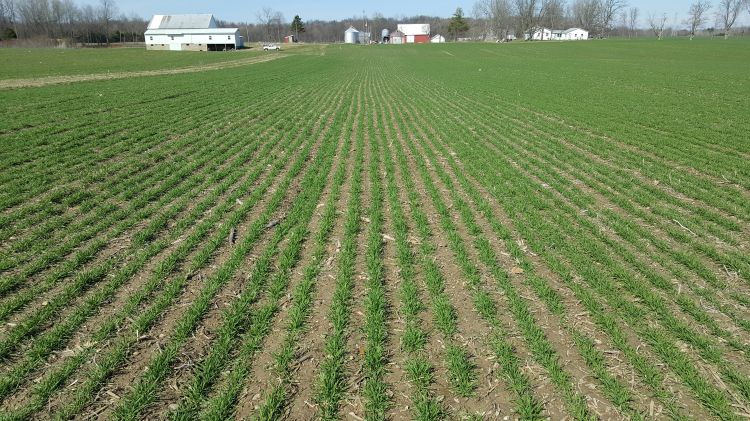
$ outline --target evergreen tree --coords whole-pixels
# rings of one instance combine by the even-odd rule
[[[291,24],[291,29],[295,34],[295,41],[298,41],[300,31],[301,32],[305,32],[305,28],[303,23],[299,15],[295,15],[295,16]]]
[[[448,33],[453,36],[454,40],[460,36],[464,34],[469,31],[469,26],[464,17],[462,8],[458,7],[455,12],[449,24],[448,29]]]

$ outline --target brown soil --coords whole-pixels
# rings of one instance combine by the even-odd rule
[[[343,211],[337,211],[338,217],[328,242],[322,268],[316,279],[315,297],[308,322],[308,329],[298,340],[297,357],[292,376],[293,380],[288,394],[289,398],[284,413],[284,418],[292,420],[302,420],[313,419],[318,410],[315,401],[315,387],[319,374],[319,367],[325,356],[324,352],[326,333],[330,326],[328,315],[336,287],[335,283],[338,270],[338,259],[344,235],[344,227],[345,217]],[[353,178],[352,172],[357,148],[353,135],[343,132],[342,136],[350,136],[350,148],[346,153],[349,157],[344,164],[347,169],[347,175],[341,189],[338,209],[346,209],[351,198],[351,182]],[[349,116],[353,115],[353,108],[349,109]]]

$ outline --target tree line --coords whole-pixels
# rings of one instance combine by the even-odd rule
[[[230,21],[218,21],[219,26],[239,28],[248,42],[281,42],[286,35],[294,35],[298,40],[308,42],[341,42],[346,29],[351,25],[362,31],[372,32],[372,40],[378,40],[383,29],[395,30],[399,23],[430,23],[432,34],[443,34],[455,39],[463,37],[482,40],[493,39],[504,40],[510,35],[521,38],[543,27],[555,29],[573,27],[585,28],[594,37],[606,37],[611,35],[630,36],[647,33],[659,38],[664,37],[668,21],[666,14],[650,14],[644,18],[648,26],[644,29],[638,27],[641,20],[640,11],[634,7],[628,7],[627,0],[574,0],[569,4],[564,0],[477,0],[469,17],[459,7],[452,17],[425,16],[398,17],[386,17],[379,13],[368,16],[357,16],[341,20],[313,20],[304,22],[297,14],[290,24],[281,12],[265,7],[258,11],[254,22]],[[108,44],[114,42],[142,42],[147,21],[138,16],[126,16],[120,13],[115,0],[101,0],[95,5],[78,5],[72,0],[0,0],[0,41],[13,39],[43,42],[66,42],[88,44]],[[728,36],[732,31],[739,16],[745,11],[750,12],[750,0],[719,0],[715,7],[706,0],[695,0],[687,11],[688,18],[680,23],[683,32],[691,37],[708,25],[714,16],[715,27],[707,28],[708,32]]]
[[[115,0],[101,0],[95,5],[78,5],[71,0],[0,0],[0,40],[17,40],[37,43],[42,45],[67,42],[89,44],[108,44],[114,42],[144,42],[144,32],[147,22],[139,16],[128,16],[121,14]]]
[[[588,30],[591,36],[604,37],[615,35],[631,37],[644,31],[639,28],[640,10],[635,7],[628,7],[626,0],[576,0],[569,5],[563,0],[478,0],[474,5],[473,15],[476,23],[475,35],[481,38],[491,36],[504,39],[509,35],[520,37],[531,34],[540,28],[559,28],[578,27]],[[750,14],[750,0],[720,0],[714,9],[709,1],[697,0],[688,7],[686,21],[671,23],[677,27],[681,27],[691,38],[711,21],[711,16],[715,17],[715,27],[707,28],[709,33],[719,31],[726,37],[731,33],[738,18],[745,9]],[[645,19],[650,32],[659,39],[663,37],[669,19],[666,14],[649,14]]]

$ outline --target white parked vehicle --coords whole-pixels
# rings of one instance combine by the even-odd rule
[[[274,44],[266,44],[268,45],[263,45],[263,50],[266,51],[270,51],[274,50],[276,51],[280,51],[280,47],[278,45]]]

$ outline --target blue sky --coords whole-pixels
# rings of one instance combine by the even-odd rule
[[[318,19],[346,19],[356,15],[361,16],[363,9],[369,16],[378,11],[386,16],[409,16],[423,14],[449,17],[457,7],[463,7],[466,13],[470,14],[475,0],[433,0],[425,1],[385,0],[376,1],[368,0],[319,0],[315,1],[289,0],[276,1],[266,0],[239,1],[235,0],[117,0],[120,11],[129,15],[133,13],[147,18],[154,14],[205,13],[212,13],[221,20],[247,21],[254,22],[258,11],[266,7],[281,11],[288,21],[297,13],[305,20]],[[677,12],[679,22],[683,21],[692,0],[629,0],[629,5],[640,8],[641,24],[645,25],[645,17],[651,13],[660,15],[666,12],[671,24]],[[744,12],[740,23],[749,22],[748,13]],[[84,2],[95,4],[97,0],[84,0]],[[712,18],[709,25],[714,24]],[[715,5],[719,0],[713,0]]]

